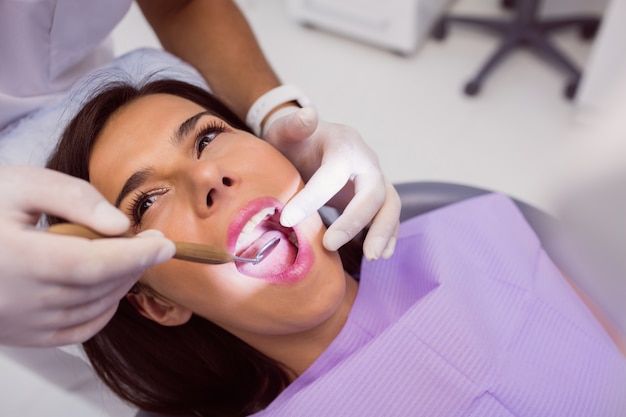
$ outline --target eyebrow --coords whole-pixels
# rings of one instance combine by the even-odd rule
[[[197,123],[200,118],[206,115],[214,115],[214,113],[209,111],[203,111],[192,116],[183,122],[174,133],[173,138],[175,143],[181,143],[185,137],[189,135],[189,133],[194,130]]]
[[[115,207],[119,208],[121,203],[125,197],[133,191],[138,188],[145,183],[150,176],[154,174],[154,171],[151,169],[143,169],[134,173],[128,178],[117,197],[115,203]]]

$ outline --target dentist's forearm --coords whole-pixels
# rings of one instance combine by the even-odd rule
[[[277,76],[266,59],[248,23],[236,4],[231,0],[187,1],[163,0],[138,0],[138,3],[164,48],[192,65],[201,73],[211,87],[214,93],[222,99],[243,119],[253,102],[264,93],[281,84]]]

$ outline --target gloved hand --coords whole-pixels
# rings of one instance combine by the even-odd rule
[[[105,234],[121,234],[129,228],[129,220],[111,205],[88,183],[54,171],[32,167],[6,167],[0,167],[0,275],[0,344],[26,346],[52,346],[81,342],[93,335],[109,321],[116,309],[119,301],[133,285],[145,269],[174,255],[175,245],[157,232],[151,230],[137,239],[106,239],[91,241],[79,238],[49,234],[35,227],[41,213],[52,214],[86,226]]]
[[[278,149],[296,166],[306,183],[305,187],[286,205],[281,216],[281,223],[285,226],[293,226],[328,202],[332,206],[344,212],[329,228],[324,237],[324,246],[330,250],[335,250],[350,240],[372,221],[363,246],[364,256],[370,260],[390,257],[394,251],[399,225],[400,199],[392,184],[384,177],[376,155],[356,130],[348,126],[319,121],[317,110],[310,108],[300,109],[295,106],[281,109],[269,118],[264,129],[264,138]]]

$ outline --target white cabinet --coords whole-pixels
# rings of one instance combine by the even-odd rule
[[[451,0],[286,0],[287,9],[291,17],[303,24],[310,25],[359,40],[403,54],[408,54],[414,51],[421,41],[428,36],[432,26]]]

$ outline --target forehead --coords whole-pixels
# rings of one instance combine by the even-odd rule
[[[192,101],[185,98],[169,94],[151,94],[136,99],[120,107],[113,115],[107,123],[103,132],[123,122],[141,126],[144,124],[149,125],[153,124],[158,120],[168,121],[169,120],[183,117],[187,114],[191,114],[207,110],[200,105]]]
[[[116,142],[118,146],[128,145],[143,140],[149,140],[154,135],[170,134],[188,117],[207,110],[196,103],[181,97],[165,94],[152,94],[134,100],[120,107],[109,119],[100,133],[94,145],[92,155],[99,148],[113,146],[111,142]]]
[[[143,145],[144,141],[154,144],[155,139],[172,135],[180,125],[188,118],[200,112],[207,111],[203,107],[189,100],[177,96],[165,94],[154,94],[139,98],[123,106],[114,113],[104,127],[94,145],[91,160],[104,149],[113,149],[114,153],[123,154],[123,150],[129,151]]]

